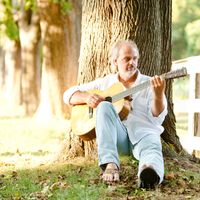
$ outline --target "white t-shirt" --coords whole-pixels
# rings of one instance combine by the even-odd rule
[[[145,136],[149,134],[159,134],[159,135],[163,132],[164,128],[163,129],[162,124],[167,114],[167,101],[165,96],[164,103],[165,107],[158,117],[153,116],[151,111],[152,99],[153,101],[152,90],[150,86],[137,92],[131,96],[132,98],[131,105],[133,109],[129,113],[128,118],[122,122],[127,127],[128,135],[130,140],[133,145]],[[79,85],[80,86],[74,86],[64,92],[63,98],[65,103],[69,105],[69,101],[72,95],[77,91],[86,91],[95,89],[103,91],[107,89],[117,82],[119,82],[118,77],[118,73],[112,74],[106,76],[102,78],[99,78],[91,82]],[[134,86],[144,82],[148,81],[151,77],[144,75],[139,72],[136,80]]]

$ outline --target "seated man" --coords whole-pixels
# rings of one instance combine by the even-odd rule
[[[128,40],[121,40],[114,45],[111,51],[111,63],[117,70],[117,74],[111,74],[88,83],[72,87],[64,92],[64,102],[70,105],[86,104],[90,107],[97,108],[96,113],[96,138],[98,149],[98,153],[99,165],[103,171],[102,179],[107,182],[119,181],[119,170],[120,168],[119,153],[129,154],[131,151],[135,158],[139,160],[138,181],[139,187],[144,188],[153,188],[158,184],[162,182],[164,174],[164,165],[160,135],[164,130],[161,125],[167,113],[167,107],[166,98],[164,93],[165,89],[165,81],[158,76],[151,77],[141,74],[137,67],[138,66],[139,52],[138,48],[134,41]],[[132,95],[131,94],[130,103],[131,109],[126,119],[121,121],[112,103],[105,101],[105,98],[97,94],[91,94],[86,91],[94,89],[104,90],[116,83],[121,82],[125,88],[129,88],[149,80],[151,85]]]

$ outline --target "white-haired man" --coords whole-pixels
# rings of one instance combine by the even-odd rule
[[[164,175],[164,165],[160,135],[163,131],[162,123],[167,113],[167,101],[164,93],[165,89],[165,82],[161,77],[157,76],[151,77],[141,74],[137,67],[138,66],[139,52],[138,48],[134,41],[130,40],[121,40],[112,47],[110,58],[112,65],[117,68],[117,73],[108,75],[88,83],[72,87],[64,92],[64,102],[70,105],[86,104],[90,107],[97,108],[96,113],[96,132],[98,151],[99,165],[103,171],[102,179],[107,182],[119,181],[119,172],[120,166],[119,153],[128,154],[131,152],[135,158],[139,160],[139,167],[138,171],[139,183],[139,187],[144,188],[153,188],[158,184],[162,182]],[[95,94],[88,93],[87,91],[92,89],[105,90],[117,82],[121,82],[125,88],[130,88],[143,82],[150,80],[150,86],[132,95],[131,96],[130,104],[132,108],[125,120],[121,121],[112,103],[105,101],[105,97]]]

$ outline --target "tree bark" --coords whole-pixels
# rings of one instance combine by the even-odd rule
[[[21,4],[21,8],[18,15],[19,17],[18,22],[19,30],[19,34],[21,46],[22,74],[22,102],[25,108],[25,111],[27,115],[32,115],[36,110],[38,106],[39,102],[40,79],[40,72],[39,53],[40,30],[39,27],[39,18],[38,13],[34,12],[33,14],[32,10],[25,10],[24,6],[25,5]]]
[[[89,0],[83,0],[82,17],[82,27],[81,46],[79,64],[78,83],[84,83],[106,75],[112,71],[108,58],[109,50],[113,43],[119,39],[134,39],[138,45],[140,52],[139,68],[142,73],[152,76],[170,71],[171,67],[171,20],[172,4],[171,0],[162,1],[152,0],[121,0],[123,1],[115,0],[106,1],[102,0],[97,1]],[[176,134],[175,121],[175,117],[173,112],[172,93],[172,85],[171,81],[167,81],[166,94],[169,104],[169,113],[164,123],[165,131],[162,136],[166,143],[170,143],[178,153],[183,149]],[[93,156],[95,148],[95,141],[83,142],[83,149],[86,155]]]
[[[135,36],[136,43],[137,43],[140,50],[140,54],[139,67],[142,73],[152,76],[156,74],[158,75],[167,72],[171,70],[171,25],[172,21],[171,20],[172,4],[171,0],[163,1],[144,1],[140,1],[140,10],[143,10],[145,12],[138,12],[138,21],[136,30],[138,31]],[[179,153],[183,150],[182,146],[176,133],[175,116],[173,110],[172,82],[173,81],[168,80],[166,86],[166,94],[168,101],[168,114],[163,124],[165,129],[162,135],[161,135],[164,141],[174,147],[175,151]]]
[[[11,106],[19,106],[22,102],[21,80],[21,57],[20,50],[21,50],[19,41],[11,40],[8,38],[6,38],[5,43],[5,61],[4,82],[3,93],[5,97],[6,101],[7,104]]]
[[[78,24],[80,19],[77,20],[77,24],[74,25],[74,16],[70,18],[68,15],[64,16],[61,12],[61,8],[59,3],[53,3],[46,0],[38,1],[40,17],[40,24],[42,35],[43,52],[42,75],[41,98],[40,105],[36,113],[37,117],[44,119],[50,118],[55,116],[62,118],[69,118],[70,111],[68,107],[63,103],[63,94],[66,89],[76,83],[78,65],[78,61],[79,43],[80,42],[79,35],[80,31],[78,28]]]
[[[64,106],[62,102],[62,94],[64,91],[64,87],[66,83],[65,74],[67,74],[66,47],[66,41],[64,33],[64,22],[61,16],[60,8],[58,4],[54,4],[47,1],[43,3],[39,4],[40,20],[40,24],[42,37],[43,51],[42,73],[41,98],[39,107],[37,111],[38,116],[45,117],[50,117],[56,115],[59,117],[64,117]]]
[[[0,45],[0,94],[3,95],[4,88],[5,84],[5,51]]]
[[[68,66],[67,70],[67,74],[65,74],[66,78],[66,88],[68,88],[72,86],[73,85],[77,84],[78,67],[78,63],[80,51],[81,30],[81,17],[82,13],[81,11],[82,5],[80,0],[69,0],[69,1],[72,5],[72,9],[64,16],[65,28],[66,41],[67,55],[67,66]]]

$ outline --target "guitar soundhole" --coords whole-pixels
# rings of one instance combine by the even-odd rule
[[[109,96],[105,98],[105,101],[112,102],[112,97]]]

